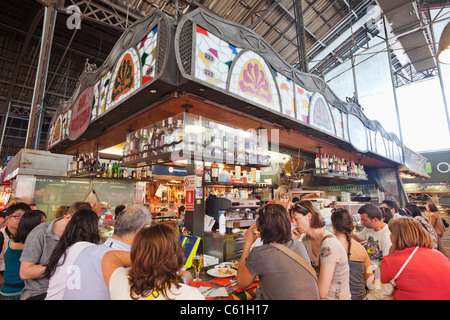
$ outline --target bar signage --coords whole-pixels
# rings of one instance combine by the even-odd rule
[[[70,128],[69,137],[70,140],[75,140],[82,135],[88,126],[90,121],[91,109],[93,98],[93,89],[91,85],[81,92],[76,101],[73,108]]]

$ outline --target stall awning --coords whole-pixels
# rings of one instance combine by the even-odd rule
[[[408,175],[414,177],[422,179],[426,179],[430,178],[427,172],[426,168],[427,158],[426,158],[419,154],[404,146],[403,145],[404,161],[405,164],[400,166],[399,169],[400,173]]]

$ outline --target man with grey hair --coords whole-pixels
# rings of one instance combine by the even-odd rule
[[[137,232],[142,228],[151,225],[151,214],[144,206],[136,205],[124,209],[115,221],[113,236],[107,239],[104,243],[86,248],[80,254],[70,269],[70,275],[66,283],[66,288],[63,300],[109,300],[110,296],[109,289],[104,280],[101,265],[102,259],[105,253],[112,250],[117,250],[130,251],[133,240]]]

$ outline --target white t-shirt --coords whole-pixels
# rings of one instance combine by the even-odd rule
[[[313,267],[319,276],[320,264],[332,263],[336,263],[334,272],[326,300],[350,300],[351,296],[349,282],[349,269],[347,253],[342,245],[335,236],[322,240],[320,248],[317,256],[313,253],[311,239],[308,237],[304,237],[302,241],[307,251]],[[323,238],[329,235],[333,235],[329,231],[325,230],[322,237]]]
[[[56,269],[54,273],[49,280],[49,286],[47,292],[46,300],[62,300],[64,296],[64,292],[66,287],[66,283],[69,277],[72,275],[76,276],[77,271],[73,269],[74,262],[80,254],[82,250],[95,244],[92,243],[81,241],[74,244],[67,249],[64,264],[59,265],[62,262],[62,256],[58,263],[59,266]]]
[[[372,265],[379,266],[381,261],[383,257],[389,254],[389,250],[392,245],[390,238],[390,231],[387,224],[380,230],[376,231],[373,229],[367,228],[363,229],[357,236],[362,241],[368,242],[364,245],[368,253]]]
[[[121,267],[115,270],[111,276],[109,284],[109,288],[111,297],[111,300],[132,300],[130,293],[130,286],[128,280],[128,269]],[[205,300],[205,299],[198,289],[199,288],[189,286],[181,283],[181,287],[177,289],[173,284],[169,290],[167,290],[167,294],[170,299],[179,300]],[[153,300],[165,300],[164,296],[161,294]],[[140,296],[139,300],[144,300],[146,299]]]

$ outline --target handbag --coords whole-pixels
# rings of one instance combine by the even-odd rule
[[[277,243],[271,243],[270,245],[278,249],[290,257],[298,263],[303,267],[313,276],[317,283],[317,276],[315,271],[311,264],[307,262],[304,258],[299,255],[292,250],[281,244]]]
[[[404,263],[393,279],[392,279],[387,283],[383,283],[378,279],[376,279],[372,289],[369,289],[366,295],[363,300],[394,300],[393,293],[396,285],[395,281],[400,275],[404,269],[416,252],[420,246],[416,246],[413,251]]]

